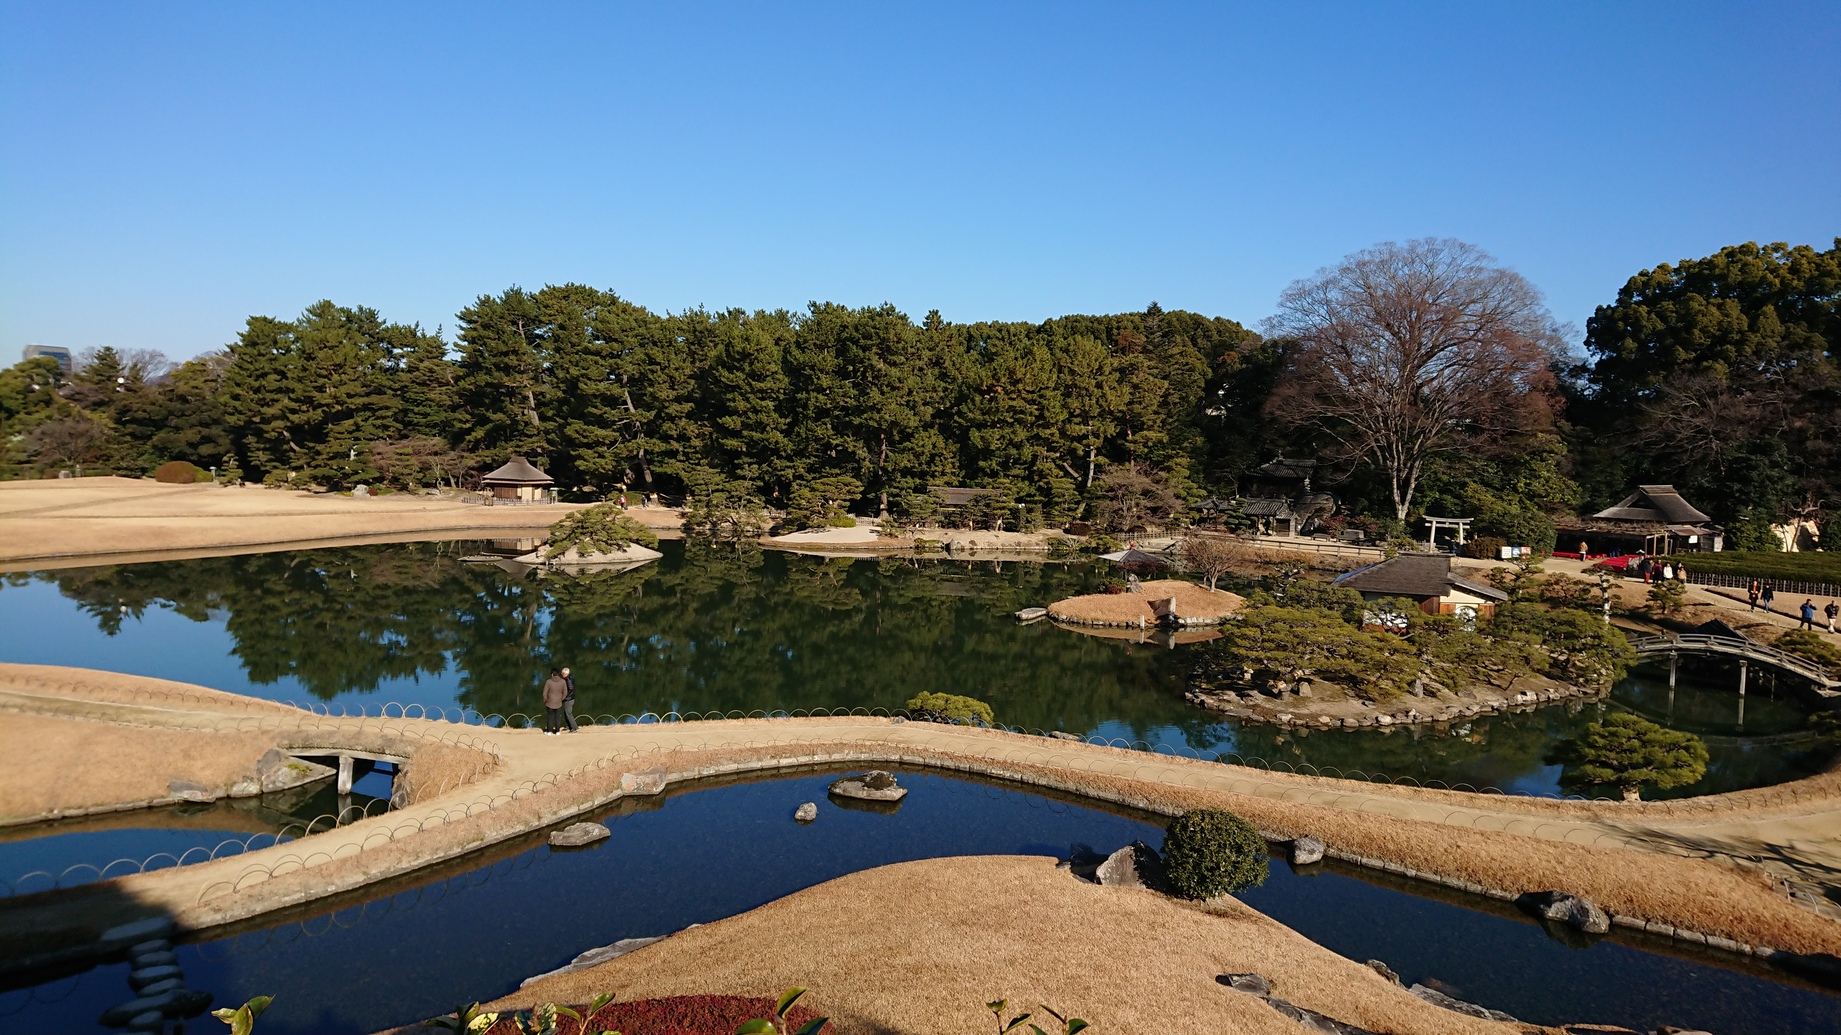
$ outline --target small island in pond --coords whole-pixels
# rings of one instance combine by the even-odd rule
[[[1048,616],[1055,622],[1097,626],[1153,627],[1161,625],[1192,626],[1214,626],[1236,614],[1245,604],[1245,598],[1231,592],[1211,589],[1183,580],[1166,579],[1143,582],[1132,592],[1099,593],[1071,597],[1048,605]]]

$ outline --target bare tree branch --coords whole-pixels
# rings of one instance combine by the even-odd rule
[[[1502,268],[1478,248],[1455,240],[1422,239],[1401,244],[1386,243],[1353,255],[1286,290],[1264,328],[1269,337],[1294,339],[1285,373],[1269,404],[1269,414],[1290,424],[1314,426],[1342,445],[1340,460],[1375,463],[1389,475],[1397,519],[1405,520],[1427,460],[1442,450],[1491,447],[1511,436],[1550,427],[1554,397],[1552,362],[1563,352],[1563,341],[1537,290],[1518,274]]]

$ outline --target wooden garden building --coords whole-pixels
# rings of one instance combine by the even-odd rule
[[[1706,514],[1691,506],[1671,485],[1643,485],[1616,505],[1588,517],[1554,522],[1559,535],[1558,549],[1572,552],[1583,542],[1589,554],[1618,556],[1642,553],[1651,555],[1717,551],[1723,548],[1723,533]]]
[[[482,478],[484,489],[493,499],[511,502],[547,502],[547,490],[553,483],[552,479],[522,456],[513,456],[510,461]]]
[[[1402,554],[1391,559],[1345,573],[1335,580],[1335,585],[1355,590],[1367,601],[1400,598],[1410,599],[1424,613],[1432,615],[1453,615],[1469,620],[1493,615],[1497,605],[1509,599],[1503,590],[1460,576],[1451,570],[1451,557],[1441,554]],[[1368,624],[1386,624],[1372,617]]]

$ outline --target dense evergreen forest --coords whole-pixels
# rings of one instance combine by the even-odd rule
[[[91,349],[68,380],[51,359],[28,360],[0,373],[0,428],[12,477],[79,465],[137,475],[176,458],[267,485],[461,485],[516,453],[532,457],[575,499],[601,498],[622,487],[677,498],[690,486],[786,506],[803,488],[844,486],[859,513],[924,511],[929,483],[989,487],[1046,523],[1092,514],[1108,494],[1133,493],[1171,512],[1208,495],[1233,496],[1241,471],[1276,455],[1320,458],[1349,518],[1387,533],[1424,511],[1476,514],[1480,533],[1551,543],[1548,515],[1611,504],[1637,482],[1671,482],[1728,528],[1733,546],[1767,547],[1770,522],[1841,505],[1841,238],[1832,249],[1749,244],[1637,273],[1588,322],[1581,356],[1528,322],[1485,370],[1459,347],[1455,369],[1490,391],[1432,397],[1434,379],[1413,385],[1412,414],[1429,427],[1404,461],[1396,440],[1361,436],[1362,387],[1326,356],[1339,342],[1311,331],[1342,319],[1301,281],[1260,334],[1230,319],[1162,309],[1026,323],[947,323],[934,311],[917,322],[894,308],[813,303],[802,310],[655,313],[612,292],[573,284],[484,295],[458,314],[456,339],[388,321],[373,309],[318,301],[294,319],[255,315],[227,347],[174,366],[155,353]],[[1539,295],[1505,271],[1485,270],[1537,304]]]

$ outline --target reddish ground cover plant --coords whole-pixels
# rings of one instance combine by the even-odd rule
[[[558,1018],[557,1035],[588,1035],[605,1030],[621,1032],[625,1035],[733,1035],[745,1022],[774,1015],[776,1003],[774,998],[718,995],[689,995],[611,1003],[593,1014],[586,1028],[564,1015]],[[520,1028],[508,1010],[482,1035],[520,1035]],[[786,1013],[786,1020],[795,1030],[816,1019],[817,1015],[795,1005]],[[588,1007],[578,1004],[574,1008],[578,1013],[588,1014]]]

